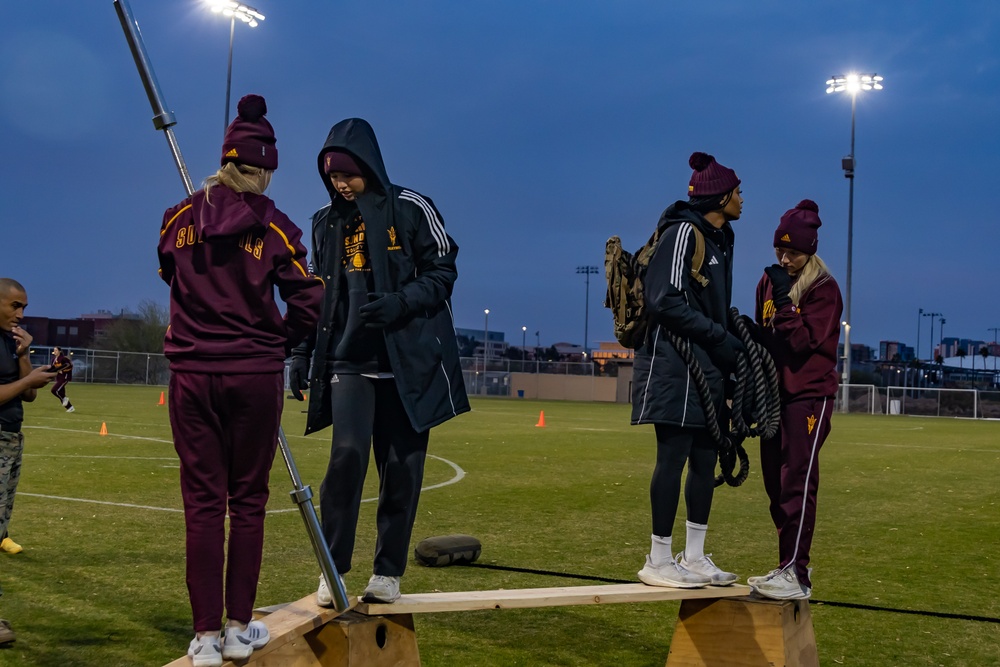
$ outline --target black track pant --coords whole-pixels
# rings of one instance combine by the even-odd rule
[[[330,461],[321,489],[320,505],[323,532],[338,571],[342,575],[350,570],[364,483],[369,463],[369,452],[373,449],[379,478],[379,492],[377,512],[377,537],[373,573],[387,576],[400,576],[404,573],[409,553],[409,544],[421,488],[429,431],[418,433],[413,429],[403,407],[393,379],[372,379],[358,375],[336,374],[331,385],[333,433]]]
[[[717,454],[713,440],[706,429],[695,429],[656,424],[657,456],[650,489],[652,513],[652,531],[655,536],[671,537],[679,502],[681,478],[685,463],[689,464],[685,489],[685,500],[688,522],[707,525],[715,487],[714,483]]]

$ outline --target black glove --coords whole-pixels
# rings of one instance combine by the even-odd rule
[[[380,329],[387,327],[401,318],[406,312],[405,304],[400,294],[396,293],[385,294],[381,293],[368,293],[370,302],[359,309],[361,319],[367,328]]]
[[[789,295],[792,284],[792,279],[785,268],[778,264],[774,264],[764,269],[765,274],[769,277],[772,285],[772,298],[776,311],[792,303]]]
[[[715,364],[724,374],[736,369],[738,354],[746,354],[746,348],[741,339],[730,332],[727,331],[725,338],[710,351],[710,356]]]
[[[301,390],[308,388],[309,358],[298,356],[293,356],[289,372],[289,381],[291,390],[294,397],[299,401],[303,401],[304,397]]]

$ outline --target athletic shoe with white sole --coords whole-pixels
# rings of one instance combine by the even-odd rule
[[[223,659],[220,646],[220,639],[216,636],[206,635],[200,638],[196,636],[191,642],[187,654],[191,659],[194,667],[220,667],[223,663]]]
[[[776,575],[780,572],[780,568],[776,568],[764,575],[748,577],[747,581],[748,585],[754,586],[764,582],[765,581]]]
[[[65,397],[61,399],[61,403],[64,408],[69,406],[69,401],[68,397]]]
[[[318,606],[327,607],[332,607],[334,604],[332,593],[328,586],[324,575],[321,574],[319,578],[319,584],[316,595]],[[341,584],[346,592],[346,587],[342,576],[340,576]]]
[[[0,543],[0,551],[9,554],[14,554],[21,553],[23,550],[22,546],[14,542],[10,537],[5,537]]]
[[[248,658],[255,649],[261,648],[267,644],[270,638],[268,628],[260,621],[253,620],[247,625],[246,629],[241,631],[235,627],[228,627],[225,632],[225,637],[222,648],[222,657],[227,660],[238,660]]]
[[[754,586],[760,584],[778,574],[781,572],[781,568],[775,568],[766,574],[761,576],[748,577],[747,581],[748,585]],[[811,579],[813,568],[808,567],[807,570]]]
[[[711,578],[688,570],[671,557],[667,563],[654,567],[648,554],[644,566],[637,574],[640,581],[651,586],[682,588],[701,588],[711,583]]]
[[[779,572],[767,579],[753,586],[753,590],[760,595],[772,599],[780,600],[807,599],[811,596],[811,589],[800,584],[794,570],[790,568]]]
[[[399,585],[400,581],[400,577],[377,575],[373,574],[369,581],[367,586],[364,591],[362,598],[363,602],[376,603],[391,603],[399,599],[400,595]]]
[[[690,572],[709,577],[712,585],[719,586],[727,586],[732,584],[738,580],[738,575],[734,573],[723,571],[711,560],[711,554],[707,554],[693,561],[688,561],[684,555],[684,552],[679,552],[675,559],[682,567]]]
[[[67,413],[71,413],[75,411],[75,407],[71,405],[65,409]]]

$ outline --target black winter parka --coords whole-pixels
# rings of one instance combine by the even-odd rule
[[[656,248],[648,266],[644,282],[646,308],[650,318],[645,344],[635,353],[632,398],[632,424],[659,423],[685,427],[706,427],[706,422],[703,408],[687,366],[665,334],[667,330],[689,342],[707,381],[717,410],[720,414],[725,392],[723,371],[715,360],[719,346],[726,344],[727,323],[732,291],[732,262],[734,235],[730,223],[726,223],[718,230],[684,201],[678,201],[663,211],[658,224],[662,231]],[[702,232],[705,242],[705,256],[700,272],[710,282],[703,287],[691,274],[695,245],[693,226]]]
[[[390,183],[374,131],[365,120],[354,118],[335,124],[318,156],[318,169],[332,202],[315,213],[312,220],[314,272],[325,280],[324,298],[316,336],[293,351],[293,356],[312,357],[309,405],[306,434],[325,428],[332,423],[330,392],[331,373],[328,354],[341,282],[344,212],[354,207],[346,207],[324,171],[324,154],[334,149],[349,153],[365,172],[367,188],[354,202],[364,218],[375,292],[399,294],[405,306],[405,316],[383,330],[392,373],[409,420],[416,432],[424,431],[470,409],[461,370],[450,298],[457,275],[456,262],[458,247],[444,229],[443,220],[429,197]]]

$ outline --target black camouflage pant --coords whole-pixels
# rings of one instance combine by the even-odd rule
[[[15,495],[20,476],[24,437],[22,433],[14,433],[0,430],[0,535],[5,535],[14,505]]]

